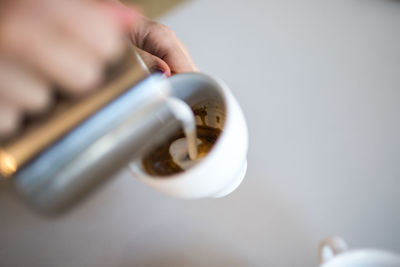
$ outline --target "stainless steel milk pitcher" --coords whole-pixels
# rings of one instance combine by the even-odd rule
[[[55,212],[62,211],[78,201],[93,189],[129,163],[133,159],[141,155],[162,141],[180,128],[182,123],[178,114],[168,106],[171,90],[167,81],[161,73],[149,74],[143,68],[135,54],[131,53],[125,61],[122,72],[117,74],[106,86],[95,93],[86,105],[81,103],[68,109],[57,117],[51,119],[43,126],[9,144],[2,144],[0,155],[0,166],[2,177],[11,181],[20,195],[24,197],[31,206],[45,212]],[[86,109],[91,108],[92,102],[96,97],[105,103],[90,114]],[[90,115],[80,120],[75,119],[85,112]],[[189,99],[191,95],[183,95],[181,99]],[[75,108],[74,114],[68,114]],[[67,129],[66,123],[71,129]],[[75,120],[75,124],[70,122]]]

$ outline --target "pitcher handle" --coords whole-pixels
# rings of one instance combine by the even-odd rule
[[[320,242],[319,249],[319,263],[321,264],[325,263],[330,260],[337,255],[347,250],[349,248],[348,247],[344,239],[338,236],[333,236],[326,238]]]

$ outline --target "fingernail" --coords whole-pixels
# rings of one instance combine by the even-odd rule
[[[155,70],[154,68],[154,72],[158,72],[161,73],[163,78],[167,78],[171,76],[170,73],[169,73],[166,71],[160,68],[156,68]]]

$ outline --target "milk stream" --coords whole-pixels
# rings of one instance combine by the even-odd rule
[[[184,133],[186,137],[185,140],[186,144],[183,146],[181,141],[174,146],[171,145],[170,149],[170,153],[178,165],[182,165],[179,163],[183,160],[182,156],[183,152],[185,154],[184,158],[188,158],[185,156],[188,155],[190,160],[194,162],[197,158],[198,152],[197,142],[196,123],[194,114],[188,104],[181,100],[176,98],[170,98],[167,100],[167,104],[175,116],[181,123],[182,128]],[[171,152],[171,147],[175,147],[173,148]],[[175,156],[179,155],[177,159]]]
[[[196,163],[198,158],[198,146],[201,142],[197,137],[196,125],[188,124],[183,124],[182,126],[185,137],[184,138],[180,138],[176,140],[171,144],[169,148],[169,152],[172,157],[173,161],[184,170],[188,169]]]
[[[194,125],[194,128],[192,125],[186,129],[184,128],[184,132],[186,137],[188,154],[190,159],[193,160],[195,160],[196,159],[198,154],[197,141],[196,142],[197,136],[196,129],[196,125]]]

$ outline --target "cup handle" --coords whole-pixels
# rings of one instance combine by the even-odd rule
[[[326,238],[320,242],[319,249],[319,263],[321,264],[325,263],[330,260],[338,254],[342,253],[348,249],[348,247],[344,239],[338,236],[333,236]]]

